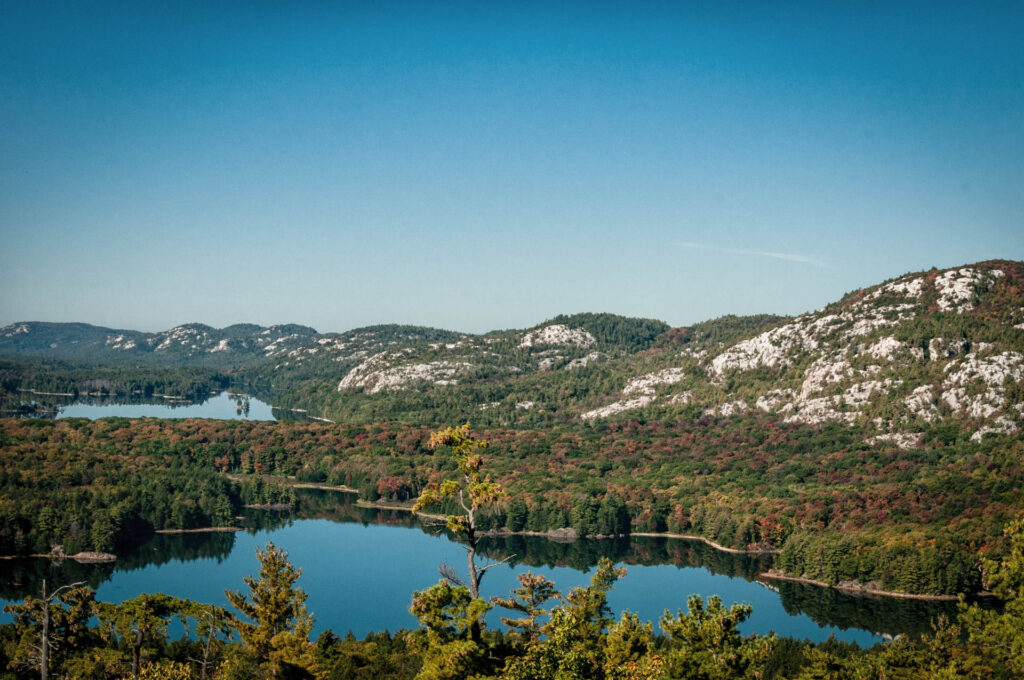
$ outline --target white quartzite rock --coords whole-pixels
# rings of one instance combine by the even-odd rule
[[[574,345],[587,348],[596,342],[594,336],[584,329],[572,328],[562,324],[553,324],[548,326],[525,333],[518,346],[522,348],[538,345]]]

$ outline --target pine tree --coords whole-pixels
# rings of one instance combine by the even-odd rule
[[[97,615],[107,635],[117,636],[127,643],[132,653],[132,678],[139,678],[142,646],[145,642],[160,639],[166,636],[169,621],[171,617],[178,616],[183,619],[187,601],[160,593],[156,594],[143,594],[118,604],[106,603],[98,603]]]
[[[419,620],[425,635],[421,637],[411,636],[409,641],[422,658],[423,664],[416,676],[417,680],[460,680],[472,676],[481,669],[485,659],[486,648],[475,631],[479,631],[480,623],[490,607],[483,599],[471,597],[468,587],[461,585],[455,586],[445,579],[425,590],[414,592],[410,612]]]
[[[247,576],[244,580],[250,591],[248,595],[231,591],[224,592],[231,604],[254,623],[239,621],[236,626],[247,653],[272,677],[294,677],[299,669],[305,670],[308,677],[316,677],[318,672],[313,647],[309,640],[314,618],[305,609],[306,592],[293,586],[303,571],[288,562],[288,553],[269,541],[264,548],[256,550],[260,566],[259,577]]]
[[[477,452],[489,447],[486,441],[476,439],[471,433],[469,423],[457,428],[452,427],[432,433],[429,444],[431,450],[446,445],[453,450],[460,475],[458,479],[443,481],[440,485],[432,484],[423,491],[413,508],[414,512],[442,503],[447,499],[454,499],[462,513],[446,515],[446,525],[449,530],[464,537],[467,545],[469,578],[468,585],[470,596],[475,599],[479,597],[479,586],[485,572],[497,564],[481,565],[476,564],[476,553],[478,541],[478,512],[490,507],[504,496],[501,487],[482,471],[483,457]]]
[[[48,680],[51,667],[59,667],[59,657],[66,655],[77,646],[88,633],[87,621],[94,608],[93,591],[83,581],[62,586],[48,593],[45,580],[42,581],[42,599],[27,597],[22,605],[8,605],[3,608],[5,613],[13,614],[18,643],[11,660],[13,665],[39,669],[41,680]]]
[[[523,618],[517,619],[502,617],[502,622],[511,628],[518,630],[527,643],[538,637],[540,633],[539,617],[546,612],[541,605],[553,598],[559,596],[559,592],[554,589],[554,583],[542,575],[527,572],[516,576],[522,587],[513,589],[510,598],[491,597],[492,604],[524,614]]]

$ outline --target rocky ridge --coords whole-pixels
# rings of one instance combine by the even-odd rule
[[[114,364],[133,362],[160,365],[190,365],[213,366],[255,364],[269,358],[283,355],[319,336],[315,329],[292,324],[263,327],[251,324],[239,324],[220,329],[197,323],[185,324],[157,333],[113,329],[85,324],[68,324],[37,322],[21,322],[0,328],[0,355],[18,356],[81,362]]]
[[[975,441],[990,433],[1016,434],[1024,424],[1022,384],[1024,377],[1024,337],[1017,323],[1024,313],[1019,292],[1022,279],[1021,264],[996,262],[908,276],[852,294],[818,312],[806,314],[731,345],[679,352],[676,370],[693,374],[686,402],[701,406],[704,417],[729,417],[757,411],[775,414],[787,422],[817,425],[832,422],[844,424],[867,423],[878,432],[870,441],[892,441],[903,447],[915,446],[919,436],[913,431],[936,421],[955,420],[971,430]],[[645,398],[620,401],[581,413],[584,420],[651,406],[657,396],[653,392]],[[625,396],[632,381],[627,379],[621,394]]]
[[[493,422],[513,424],[536,412],[563,421],[589,422],[612,418],[663,418],[685,413],[690,417],[727,418],[769,414],[787,423],[818,426],[831,423],[864,426],[868,442],[916,446],[922,431],[940,422],[957,422],[977,440],[989,434],[1017,434],[1024,423],[1024,264],[998,261],[912,274],[852,293],[818,311],[773,322],[757,333],[689,338],[686,328],[666,331],[641,351],[628,351],[605,342],[569,317],[524,330],[462,336],[454,341],[392,347],[366,356],[337,380],[335,389],[342,401],[405,393],[419,395],[455,390],[452,397],[466,402],[467,417],[482,413]]]
[[[596,423],[608,419],[736,418],[769,417],[794,425],[820,427],[832,424],[861,427],[868,443],[916,447],[926,430],[954,422],[976,440],[992,435],[1017,435],[1024,426],[1024,262],[990,261],[948,269],[913,273],[851,293],[817,311],[794,317],[725,317],[686,328],[670,328],[661,322],[602,314],[559,316],[531,328],[475,335],[413,326],[377,326],[326,335],[301,326],[234,326],[220,330],[197,324],[183,325],[157,335],[74,324],[17,323],[0,330],[0,352],[47,356],[82,347],[101,357],[157,357],[186,364],[245,367],[244,382],[265,386],[277,404],[316,410],[325,417],[346,422],[382,417],[427,422],[466,420],[488,426]]]

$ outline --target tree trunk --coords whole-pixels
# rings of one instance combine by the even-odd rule
[[[467,547],[468,565],[469,587],[471,598],[475,599],[479,598],[479,587],[482,576],[482,572],[479,571],[475,562],[475,551],[477,542],[471,516],[471,522],[467,534],[468,549]],[[471,625],[471,639],[478,644],[482,642],[482,633],[479,621],[474,621]]]
[[[46,594],[46,580],[42,580],[42,597],[43,614],[40,657],[40,674],[41,680],[48,680],[49,650],[49,632],[50,622],[49,601]]]
[[[475,561],[475,546],[471,544],[467,549],[469,584],[470,596],[474,599],[480,598],[479,592],[480,576]]]
[[[201,680],[206,680],[207,676],[207,670],[213,637],[215,633],[213,628],[213,624],[211,620],[211,628],[206,640],[204,647],[203,659],[200,668],[200,676]]]
[[[143,634],[140,628],[136,627],[135,634],[135,639],[133,647],[132,673],[132,677],[136,679],[139,677],[140,669],[140,659]]]

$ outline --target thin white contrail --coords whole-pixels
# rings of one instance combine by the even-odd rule
[[[818,267],[827,267],[824,263],[818,260],[802,255],[769,251],[732,248],[705,244],[693,242],[677,242],[677,245],[688,248],[705,250],[731,254],[750,255],[777,259],[802,263]]]

